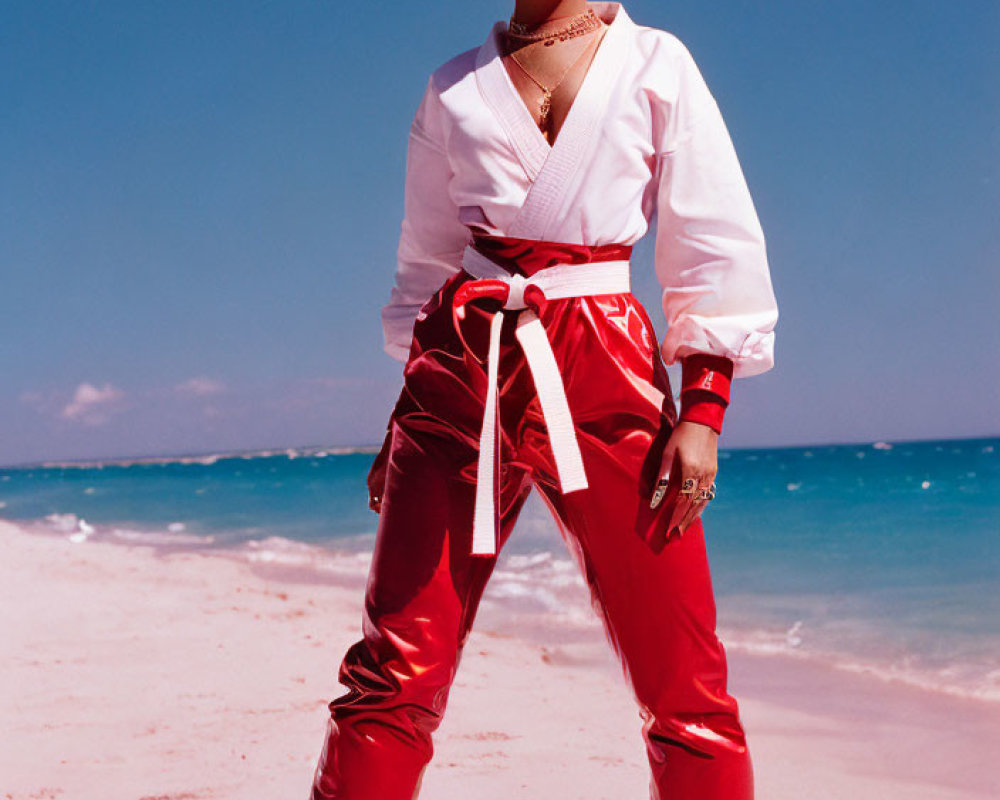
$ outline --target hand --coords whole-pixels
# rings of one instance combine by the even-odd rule
[[[369,508],[380,515],[386,477],[389,452],[392,439],[392,430],[391,425],[386,434],[381,450],[377,455],[368,474],[367,483],[369,495]]]
[[[667,481],[667,494],[672,494],[678,498],[667,526],[667,536],[672,535],[675,526],[680,534],[701,514],[708,501],[699,497],[699,491],[711,487],[717,473],[717,458],[718,434],[710,427],[696,422],[682,421],[675,426],[665,447],[658,475],[660,481]],[[650,506],[656,508],[664,494],[661,484],[658,499],[655,493]],[[694,492],[679,493],[688,481]]]

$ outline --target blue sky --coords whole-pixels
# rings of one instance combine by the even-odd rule
[[[0,463],[328,444],[378,443],[398,388],[401,366],[383,353],[379,313],[391,286],[400,219],[407,128],[429,72],[450,56],[482,42],[494,20],[509,17],[512,3],[150,2],[56,3],[25,0],[0,6]],[[671,30],[688,45],[722,109],[763,224],[780,310],[774,371],[737,382],[722,444],[734,447],[998,434],[1000,399],[1000,157],[1000,6],[994,0],[857,2],[673,3],[634,0],[624,5],[635,21]],[[647,236],[633,254],[636,291],[663,330]]]

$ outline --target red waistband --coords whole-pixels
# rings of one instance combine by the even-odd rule
[[[612,243],[593,246],[481,234],[473,234],[473,247],[511,273],[531,276],[543,269],[559,264],[580,264],[604,261],[629,260],[632,249],[631,245]]]

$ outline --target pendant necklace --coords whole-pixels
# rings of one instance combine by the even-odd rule
[[[552,86],[547,86],[537,79],[521,62],[512,51],[510,56],[526,76],[542,90],[543,94],[539,102],[539,110],[540,118],[538,122],[539,127],[543,133],[547,133],[551,123],[550,116],[552,95],[572,68],[590,47],[589,41],[579,55],[571,61],[557,81]],[[556,40],[563,41],[591,32],[595,27],[601,27],[601,22],[589,8],[587,13],[579,16],[583,19],[572,22],[562,29],[546,36],[537,36],[525,35],[520,32],[511,38],[533,39],[532,41],[543,41],[545,47],[554,44]]]

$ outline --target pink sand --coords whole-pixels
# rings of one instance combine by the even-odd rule
[[[4,724],[0,760],[0,797],[9,799],[196,800],[203,798],[306,798],[324,732],[328,700],[342,692],[335,676],[340,657],[359,634],[363,587],[302,582],[231,558],[31,534],[0,520],[4,570],[0,590],[4,652],[0,710]],[[581,800],[648,798],[647,772],[637,709],[596,623],[593,642],[542,644],[537,629],[516,637],[502,632],[484,614],[471,634],[420,797],[430,800],[508,800],[512,797]],[[959,700],[786,659],[730,654],[731,688],[739,699],[754,757],[758,800],[967,800],[1000,797],[1000,706]]]

